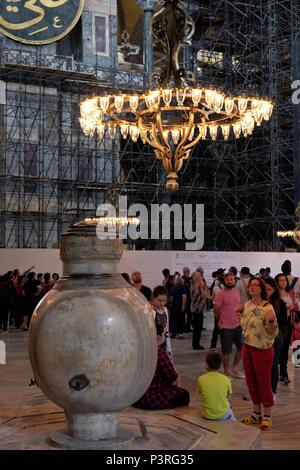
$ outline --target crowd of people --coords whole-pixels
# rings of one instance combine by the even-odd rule
[[[276,397],[278,382],[289,385],[288,366],[289,350],[292,345],[292,354],[299,359],[295,361],[295,367],[300,367],[300,278],[291,275],[291,262],[287,260],[281,265],[281,272],[272,278],[270,268],[262,268],[254,276],[248,267],[242,267],[239,272],[234,265],[227,270],[219,267],[212,275],[213,281],[208,287],[203,270],[200,266],[192,274],[187,266],[181,273],[177,272],[172,276],[168,268],[164,268],[162,282],[152,290],[143,284],[142,274],[137,270],[131,274],[121,273],[125,280],[142,294],[151,305],[153,317],[156,325],[158,354],[156,371],[148,390],[133,406],[145,409],[162,409],[189,405],[190,393],[182,387],[172,352],[172,339],[184,339],[187,333],[192,333],[192,349],[200,351],[206,349],[200,343],[204,322],[204,312],[212,309],[214,316],[214,327],[205,361],[206,374],[197,379],[197,389],[201,397],[203,418],[217,420],[236,420],[228,398],[232,393],[231,378],[245,379],[253,405],[253,411],[242,420],[247,425],[260,425],[262,430],[270,430],[272,426],[271,413]],[[28,330],[33,312],[40,299],[52,288],[59,279],[58,273],[35,273],[32,266],[23,274],[17,269],[0,276],[0,329],[7,332],[8,326]],[[230,360],[233,347],[235,351],[230,366]],[[216,351],[220,337],[220,352]],[[219,372],[223,363],[223,373]],[[243,369],[239,368],[242,360]]]
[[[19,269],[15,269],[0,276],[0,330],[6,332],[11,327],[28,331],[32,315],[35,308],[41,299],[54,285],[59,279],[59,274],[41,273],[36,274],[32,269],[35,267],[33,266],[21,274]]]
[[[210,347],[205,360],[207,373],[197,379],[197,388],[202,400],[202,414],[204,418],[218,420],[236,420],[229,401],[232,391],[231,378],[245,379],[253,405],[253,411],[241,421],[248,425],[259,425],[263,431],[272,429],[271,412],[275,402],[278,383],[280,381],[286,385],[290,383],[287,368],[290,346],[294,347],[293,354],[300,350],[300,318],[299,314],[300,280],[291,274],[291,262],[287,260],[281,265],[281,271],[273,279],[270,268],[262,268],[254,276],[248,267],[241,267],[238,277],[238,270],[234,267],[227,269],[220,268],[212,274],[213,282],[208,287],[201,267],[191,274],[186,266],[181,274],[177,272],[172,276],[166,267],[163,271],[163,282],[152,291],[142,284],[142,274],[135,272],[131,277],[123,273],[124,278],[142,293],[151,302],[153,315],[156,324],[158,343],[158,359],[156,372],[150,387],[135,405],[140,408],[149,409],[171,408],[189,404],[189,392],[181,386],[171,349],[171,338],[178,339],[184,338],[184,333],[192,331],[192,349],[197,350],[205,349],[200,343],[205,310],[212,308],[214,313],[214,329],[212,334]],[[235,350],[231,367],[229,358],[234,345]],[[221,353],[216,351],[219,336],[221,345]],[[295,361],[295,367],[300,367],[300,361]],[[219,371],[223,363],[224,374]],[[242,360],[244,370],[239,369]]]

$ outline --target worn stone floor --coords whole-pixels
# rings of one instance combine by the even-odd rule
[[[192,351],[191,346],[191,334],[186,334],[184,340],[173,340],[173,348],[176,366],[180,374],[182,385],[190,390],[191,402],[189,407],[154,412],[137,410],[130,407],[123,411],[121,417],[121,426],[132,430],[136,437],[125,449],[167,449],[174,450],[187,449],[191,450],[206,449],[242,450],[247,449],[300,449],[300,407],[298,398],[300,387],[300,369],[296,369],[290,364],[289,369],[292,382],[287,386],[279,384],[278,395],[273,415],[274,430],[262,434],[256,427],[250,427],[240,423],[243,416],[251,411],[251,402],[242,398],[248,395],[245,379],[233,379],[234,393],[231,402],[238,422],[216,423],[202,419],[200,415],[200,399],[195,390],[196,378],[204,372],[204,360],[206,351]],[[49,438],[51,433],[65,429],[65,418],[62,410],[48,400],[36,386],[29,387],[32,374],[28,358],[27,347],[28,333],[21,330],[12,329],[5,333],[0,333],[0,340],[5,340],[7,351],[7,363],[0,366],[0,449],[51,449],[55,447]],[[207,312],[205,316],[205,330],[201,341],[205,348],[209,346],[212,327],[212,312]]]

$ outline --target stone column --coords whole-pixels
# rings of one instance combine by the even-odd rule
[[[155,0],[137,0],[137,4],[143,9],[144,15],[144,70],[148,77],[150,76],[153,70],[153,41],[151,31],[151,21],[153,16]]]

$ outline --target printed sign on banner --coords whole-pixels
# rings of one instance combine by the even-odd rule
[[[236,266],[239,271],[240,265],[240,256],[239,252],[180,252],[176,252],[174,262],[174,271],[182,272],[183,266],[190,267],[191,273],[199,267],[203,267],[205,278],[209,285],[212,281],[211,273],[219,268],[222,268],[227,270],[232,266]]]

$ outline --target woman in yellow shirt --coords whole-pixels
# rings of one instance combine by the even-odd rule
[[[242,420],[246,424],[259,424],[262,430],[269,430],[272,428],[271,413],[271,409],[274,404],[271,383],[271,373],[274,355],[273,342],[278,333],[278,327],[275,313],[272,306],[268,301],[264,280],[253,277],[249,282],[248,289],[251,300],[240,306],[236,310],[240,318],[242,328],[244,337],[243,356],[244,367],[248,389],[253,403],[254,409],[253,413]]]

